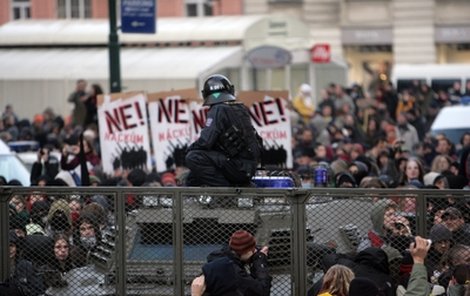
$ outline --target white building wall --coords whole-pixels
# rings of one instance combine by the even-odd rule
[[[255,14],[265,14],[268,12],[269,8],[268,1],[266,0],[245,0],[244,3],[244,13],[248,15]]]
[[[392,10],[394,15],[393,38],[393,45],[394,63],[436,63],[436,48],[434,38],[434,0],[393,0]]]
[[[341,13],[341,0],[304,0],[302,15],[304,20],[309,26],[311,30],[311,37],[314,43],[329,43],[331,47],[332,57],[333,59],[343,61],[343,53],[341,41],[340,17]]]

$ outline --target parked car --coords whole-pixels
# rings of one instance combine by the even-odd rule
[[[29,172],[31,172],[33,165],[38,159],[38,154],[41,148],[37,141],[12,141],[8,143],[9,148],[14,152],[15,152],[18,157],[25,165]],[[60,163],[61,153],[59,150],[54,150],[49,152],[51,156],[55,157]]]
[[[22,186],[30,186],[30,173],[23,162],[19,159],[17,154],[9,148],[7,144],[0,140],[0,175],[4,177],[8,181],[15,179],[21,182]]]

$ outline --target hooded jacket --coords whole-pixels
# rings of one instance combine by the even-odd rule
[[[54,231],[71,231],[72,222],[70,212],[70,208],[67,201],[64,199],[59,199],[53,202],[48,213],[47,219],[50,229],[47,230]]]
[[[381,236],[385,236],[384,225],[384,216],[386,209],[390,204],[391,203],[387,200],[381,200],[377,202],[376,202],[372,208],[370,213],[370,217],[372,224],[372,230],[376,233]]]
[[[358,251],[362,251],[368,247],[381,247],[385,242],[385,236],[386,234],[384,228],[384,215],[387,207],[391,205],[391,202],[388,200],[380,200],[374,204],[372,208],[370,213],[370,217],[372,225],[372,229],[368,232],[367,236],[361,242],[358,247]]]

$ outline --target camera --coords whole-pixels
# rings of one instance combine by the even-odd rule
[[[428,248],[430,245],[431,247],[432,241],[431,239],[426,239],[427,240],[427,244]],[[416,237],[412,237],[412,242],[414,245],[415,247],[416,245]]]
[[[395,229],[401,233],[410,235],[411,234],[411,230],[409,226],[401,222],[395,222],[394,225]]]

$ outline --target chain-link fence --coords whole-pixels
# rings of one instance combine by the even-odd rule
[[[470,202],[470,191],[419,190],[301,189],[209,188],[131,188],[121,187],[71,188],[7,187],[1,189],[1,251],[0,274],[2,282],[15,275],[19,282],[18,286],[32,295],[171,295],[189,295],[191,281],[200,274],[209,254],[226,246],[232,233],[240,229],[252,232],[260,246],[269,245],[268,263],[272,278],[271,295],[305,295],[315,282],[319,282],[325,270],[341,258],[352,258],[369,247],[381,247],[387,256],[391,275],[398,284],[404,276],[403,266],[411,264],[407,249],[414,236],[432,237],[436,240],[446,239],[444,231],[433,233],[435,224],[443,224],[450,230],[453,219],[460,214],[463,221],[469,222]],[[461,244],[468,245],[470,237],[453,236],[446,251]],[[458,265],[458,260],[470,260],[470,251],[467,246],[466,254],[460,253],[452,264]]]

